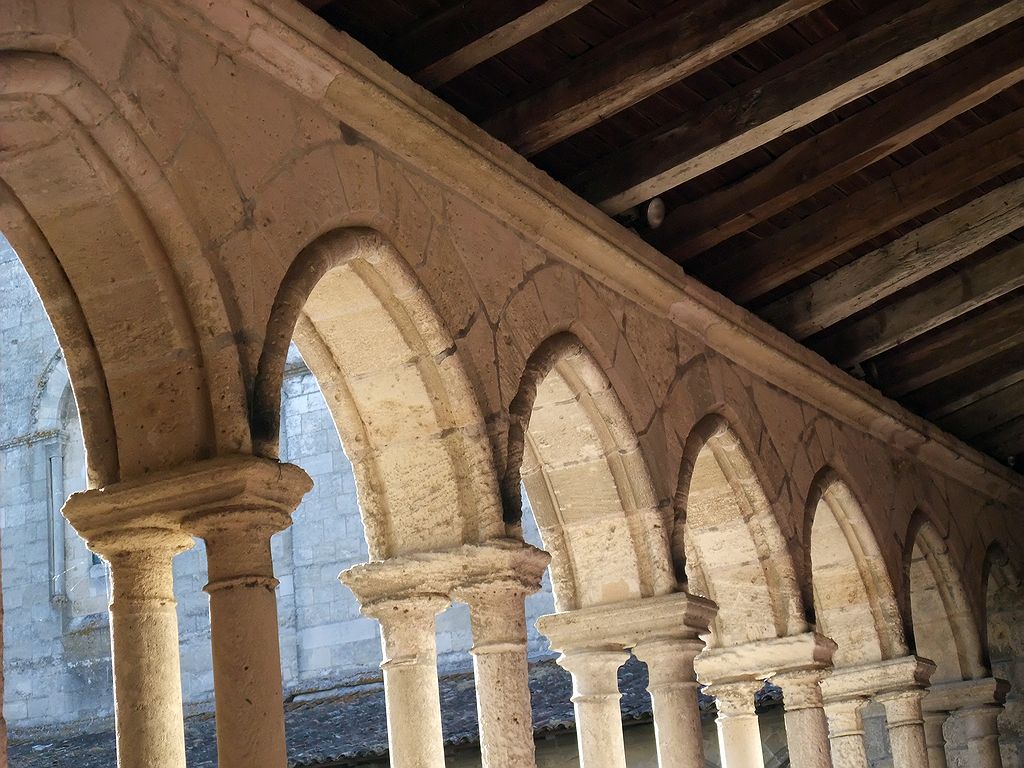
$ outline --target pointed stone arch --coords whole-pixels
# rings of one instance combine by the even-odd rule
[[[88,449],[90,485],[99,486],[194,460],[249,451],[250,443],[243,373],[228,311],[214,273],[167,179],[123,112],[87,75],[61,56],[27,51],[0,51],[0,110],[9,142],[0,161],[0,227],[20,257],[55,328],[68,363]]]
[[[951,559],[946,544],[935,525],[919,511],[912,522],[906,561],[912,632],[916,655],[935,661],[936,669],[931,678],[932,684],[982,678],[988,675],[983,659],[980,632],[959,573]]]
[[[459,360],[455,344],[422,287],[395,248],[375,230],[354,228],[331,231],[317,238],[300,252],[282,281],[270,315],[255,386],[252,425],[256,451],[265,457],[277,458],[280,414],[280,391],[288,347],[294,337],[306,363],[317,378],[353,468],[371,560],[480,542],[504,534],[489,441],[475,394]]]
[[[522,504],[520,482],[525,488],[547,550],[551,553],[553,589],[558,610],[567,610],[672,592],[676,585],[670,562],[664,505],[659,500],[638,439],[627,414],[603,368],[582,341],[568,331],[547,338],[529,357],[511,405],[506,471],[501,484],[506,523],[517,528]]]
[[[831,638],[838,646],[833,658],[833,665],[838,668],[902,657],[908,654],[901,618],[887,566],[862,506],[846,482],[829,466],[819,471],[814,480],[808,498],[808,536],[813,598],[818,632]]]
[[[677,515],[673,548],[677,561],[684,563],[689,591],[713,599],[720,607],[712,626],[711,646],[724,647],[797,634],[807,629],[794,567],[784,537],[747,450],[726,419],[714,413],[697,422],[685,444],[676,502]]]

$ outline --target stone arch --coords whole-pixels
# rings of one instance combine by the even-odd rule
[[[677,560],[683,563],[689,591],[708,597],[720,606],[712,627],[711,646],[725,647],[754,641],[797,634],[807,629],[793,564],[783,534],[750,457],[741,440],[723,416],[711,414],[696,423],[685,444],[676,502],[677,516],[673,547]]]
[[[932,684],[986,677],[987,673],[983,660],[979,629],[958,571],[952,561],[946,543],[933,523],[919,511],[913,520],[905,560],[905,569],[908,586],[912,635],[916,654],[936,662],[936,670],[931,679]]]
[[[833,659],[834,667],[840,668],[905,656],[908,652],[903,633],[901,618],[888,569],[863,508],[846,482],[829,466],[819,471],[812,484],[807,515],[810,567],[814,608],[818,632],[831,638],[838,646]]]
[[[8,236],[37,289],[64,350],[76,392],[88,449],[91,485],[102,485],[195,459],[248,451],[250,445],[242,370],[227,311],[215,277],[169,183],[128,120],[106,94],[70,62],[55,55],[22,51],[0,51],[0,109],[10,143],[0,161],[0,230]]]
[[[269,319],[255,385],[252,427],[257,454],[277,458],[280,412],[280,391],[288,347],[293,338],[321,387],[353,469],[371,558],[378,559],[484,541],[504,534],[488,436],[475,395],[462,367],[456,347],[427,295],[397,250],[375,230],[355,228],[329,231],[305,247],[292,264],[280,285]]]
[[[547,550],[552,554],[552,584],[558,610],[566,610],[672,592],[676,586],[669,557],[666,519],[635,431],[604,370],[583,342],[572,333],[561,332],[543,341],[526,362],[517,392],[510,405],[506,471],[501,484],[506,524],[517,530],[522,506],[520,483],[525,487]]]

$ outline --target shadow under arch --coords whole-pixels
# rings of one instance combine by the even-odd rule
[[[841,668],[907,656],[908,651],[893,587],[877,541],[861,505],[848,485],[833,468],[825,466],[813,479],[807,505],[808,552],[814,608],[818,632],[832,639],[838,645],[832,660],[834,668]]]
[[[87,448],[90,486],[100,486],[193,460],[248,451],[250,444],[246,414],[246,396],[237,346],[224,340],[234,338],[228,312],[215,276],[168,180],[119,106],[74,63],[56,54],[19,50],[0,51],[0,110],[11,141],[0,160],[0,230],[8,236],[39,294],[67,359]]]
[[[551,569],[556,608],[563,611],[671,592],[677,587],[670,563],[664,505],[659,502],[652,478],[630,419],[600,364],[582,341],[570,332],[559,333],[544,340],[527,360],[516,395],[510,405],[506,470],[501,483],[506,524],[518,529],[522,505],[520,484],[526,489],[546,549],[552,556]]]
[[[475,393],[461,365],[455,345],[427,295],[397,250],[378,231],[349,227],[325,233],[306,246],[295,259],[281,283],[269,319],[255,384],[251,421],[256,453],[273,459],[278,457],[281,387],[289,344],[293,338],[320,386],[352,466],[371,560],[480,542],[504,535],[490,445]]]
[[[936,669],[931,678],[931,684],[983,678],[988,676],[981,647],[981,634],[960,575],[951,559],[945,542],[934,524],[919,510],[913,517],[905,557],[905,569],[908,586],[912,635],[916,654],[936,662]]]
[[[719,609],[711,627],[710,647],[725,647],[803,633],[806,627],[795,570],[783,535],[749,456],[737,434],[722,415],[708,414],[695,425],[685,443],[676,499],[676,522],[673,538],[673,554],[686,573],[688,590],[717,602]]]

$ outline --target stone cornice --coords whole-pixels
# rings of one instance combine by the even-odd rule
[[[353,592],[364,607],[383,601],[434,593],[448,596],[462,588],[502,581],[517,581],[531,592],[536,590],[541,577],[550,560],[548,553],[520,541],[509,539],[495,539],[479,545],[465,545],[450,550],[421,552],[352,566],[340,574],[339,579]]]
[[[537,627],[550,641],[554,649],[563,651],[587,648],[604,649],[630,649],[639,642],[662,638],[696,637],[706,633],[718,607],[709,600],[682,592],[665,595],[642,598],[542,616],[537,621]]]
[[[296,466],[250,456],[239,456],[213,459],[71,495],[62,510],[63,514],[85,539],[100,537],[107,532],[131,528],[198,528],[205,516],[216,516],[222,525],[235,521],[243,525],[249,523],[253,515],[277,517],[290,515],[304,494],[312,488],[312,482],[306,473]]]
[[[935,664],[929,660],[914,656],[908,656],[899,658],[850,667],[835,669],[821,682],[822,692],[826,701],[854,698],[867,698],[910,689],[922,689],[927,686],[930,678],[935,669]]]
[[[935,684],[929,687],[928,693],[922,703],[926,712],[949,712],[966,707],[1003,704],[1010,687],[1007,681],[991,677],[987,678]]]
[[[210,4],[186,0],[166,0],[200,31],[298,91],[372,141],[486,209],[535,242],[625,296],[670,319],[740,365],[816,407],[998,501],[1008,504],[1024,503],[1024,478],[908,411],[687,275],[665,256],[563,187],[436,97],[400,74],[359,44],[296,3],[256,0],[249,3]]]
[[[815,633],[810,632],[801,634],[762,640],[729,647],[705,649],[695,660],[695,669],[701,682],[707,684],[714,684],[753,679],[762,680],[780,672],[817,669],[823,669],[829,666],[837,646],[831,639]]]

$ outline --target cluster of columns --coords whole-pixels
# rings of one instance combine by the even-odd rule
[[[270,543],[272,535],[290,524],[291,514],[313,483],[300,468],[251,457],[211,460],[176,471],[72,495],[62,512],[92,548],[110,564],[111,592],[110,613],[118,759],[119,768],[185,768],[185,754],[178,631],[172,569],[173,557],[192,546],[193,537],[203,538],[207,551],[217,727],[218,763],[222,768],[278,768],[286,763],[277,609]]]
[[[357,565],[341,573],[341,581],[354,592],[365,614],[378,620],[381,626],[384,682],[391,766],[395,768],[444,768],[444,757],[436,647],[436,616],[454,601],[467,603],[470,613],[482,764],[487,768],[526,768],[535,764],[532,711],[528,679],[525,597],[538,590],[550,556],[518,540],[495,540],[482,545],[469,545],[443,552],[427,552]]]
[[[836,646],[831,640],[814,632],[720,648],[708,648],[696,659],[696,672],[707,693],[715,697],[718,712],[716,722],[721,759],[724,768],[763,768],[762,742],[755,707],[755,696],[769,679],[782,690],[785,722],[791,765],[795,768],[831,768],[829,739],[820,682],[826,673]]]
[[[118,759],[120,768],[185,768],[185,756],[178,632],[172,573],[173,558],[201,537],[207,552],[219,765],[223,768],[281,768],[286,762],[277,608],[270,541],[274,534],[290,525],[292,512],[313,484],[301,468],[249,456],[206,461],[182,470],[72,495],[63,512],[92,548],[110,562],[110,606]],[[971,766],[1001,768],[996,722],[1006,684],[990,679],[927,686],[935,665],[913,656],[860,666],[830,669],[835,644],[814,632],[724,648],[703,648],[717,606],[707,600],[680,592],[544,616],[538,623],[572,677],[581,768],[626,768],[617,673],[632,653],[648,667],[659,768],[703,765],[703,743],[697,694],[700,683],[717,700],[720,751],[724,768],[759,768],[764,765],[754,697],[768,679],[781,689],[793,768],[861,768],[867,764],[861,709],[871,700],[884,706],[895,768],[946,768],[942,725],[951,715],[964,723]],[[469,605],[482,756],[484,768],[528,768],[535,763],[527,663],[525,597],[538,590],[549,555],[517,540],[497,540],[441,552],[422,553],[354,566],[340,576],[359,599],[363,612],[379,620],[392,768],[444,768],[435,629],[436,616],[455,600]]]
[[[648,667],[658,761],[661,768],[682,768],[704,764],[703,742],[693,661],[704,645],[699,636],[706,634],[717,609],[713,602],[681,592],[587,608],[540,617],[538,627],[560,654],[558,663],[572,675],[576,728],[581,768],[625,768],[626,762],[619,700],[618,671],[632,653]]]

